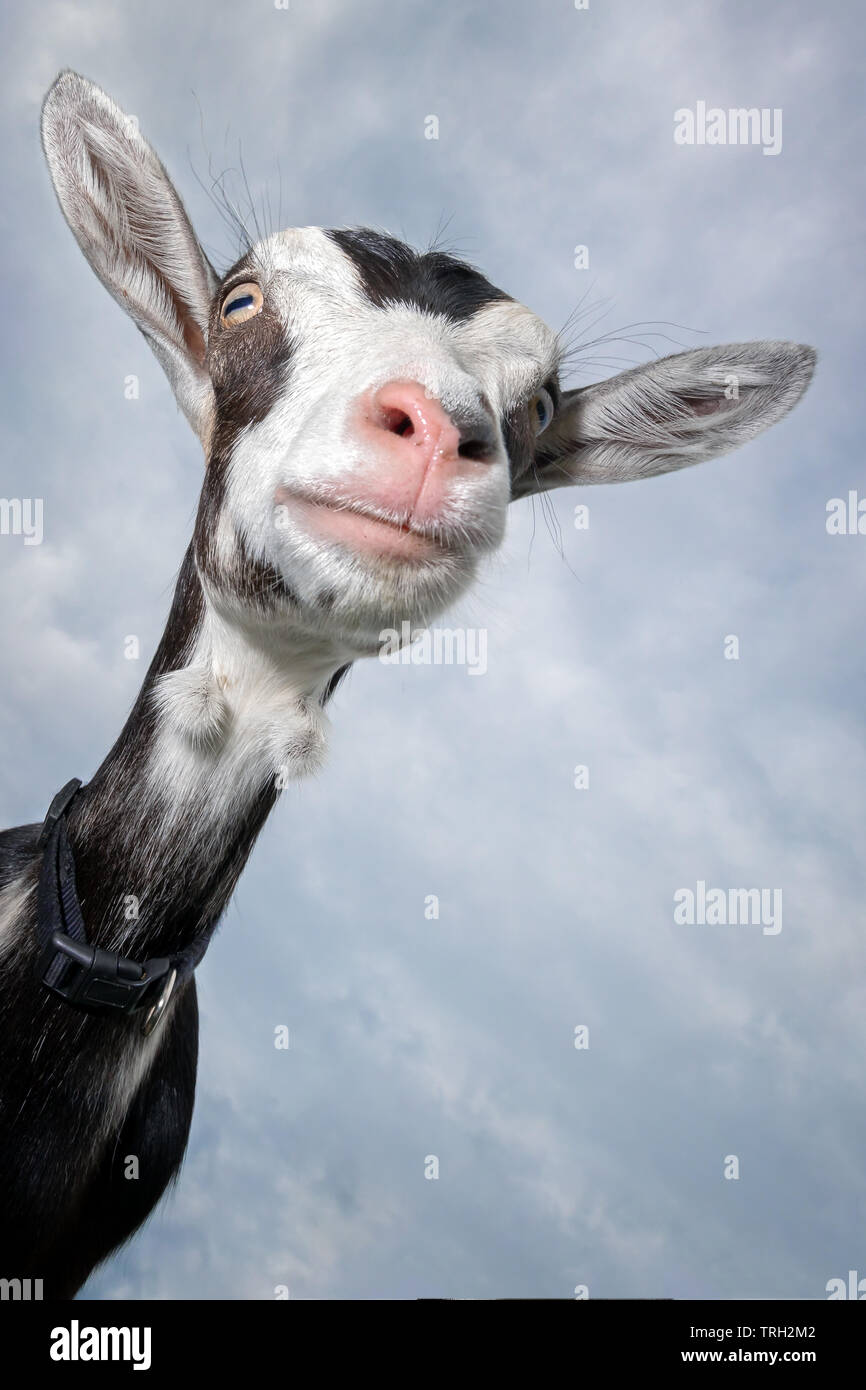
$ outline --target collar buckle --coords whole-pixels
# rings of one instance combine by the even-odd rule
[[[53,933],[40,968],[41,978],[46,987],[73,1006],[92,1012],[129,1015],[151,1002],[151,996],[173,967],[169,958],[151,958],[142,964],[120,954],[77,941],[58,930]],[[58,977],[56,966],[58,955],[66,958]]]

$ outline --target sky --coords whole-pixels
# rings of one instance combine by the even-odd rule
[[[206,186],[214,174],[242,201],[245,181],[261,219],[286,225],[374,225],[424,247],[443,227],[446,242],[573,341],[572,386],[693,345],[785,337],[819,349],[816,379],[794,414],[731,457],[646,482],[553,493],[555,527],[529,499],[513,506],[505,546],[445,622],[485,631],[488,669],[359,663],[333,700],[327,768],[282,795],[197,977],[202,1021],[196,1114],[180,1183],[133,1241],[92,1276],[81,1297],[268,1299],[375,1299],[531,1297],[825,1298],[827,1281],[866,1267],[864,868],[864,535],[828,535],[827,502],[866,492],[863,465],[863,9],[853,0],[714,0],[692,7],[665,0],[517,0],[408,6],[393,0],[250,0],[116,5],[93,0],[5,7],[0,83],[4,300],[1,497],[44,499],[43,543],[0,534],[0,824],[35,822],[68,777],[90,777],[123,723],[160,634],[201,485],[201,453],[144,341],[91,274],[57,208],[38,142],[39,103],[61,67],[90,76],[135,116],[176,182],[208,254],[225,269],[238,248]],[[701,103],[782,111],[781,148],[675,143],[675,112]],[[675,893],[706,887],[781,890],[782,928],[675,921]],[[127,636],[140,638],[141,659],[125,659]],[[577,504],[589,506],[589,528],[574,527]]]

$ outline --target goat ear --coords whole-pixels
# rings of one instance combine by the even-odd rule
[[[567,485],[629,481],[676,470],[732,451],[782,418],[798,401],[809,385],[817,358],[813,348],[782,341],[759,341],[687,351],[632,369],[606,381],[566,393],[553,421],[537,442],[535,465],[515,481],[514,497]]]
[[[157,156],[139,133],[136,124],[99,87],[72,71],[60,73],[44,100],[42,115],[42,142],[60,207],[85,256],[100,280],[138,325],[165,370],[181,408],[200,437],[205,438],[211,423],[213,393],[205,362],[210,299],[218,282],[214,271],[200,247],[181,202]]]

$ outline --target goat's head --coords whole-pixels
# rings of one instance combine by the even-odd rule
[[[730,451],[782,417],[805,392],[815,363],[812,348],[767,341],[687,351],[579,390],[562,391],[559,380],[560,343],[542,321],[463,262],[439,252],[420,254],[377,232],[294,229],[255,244],[221,279],[207,260],[162,165],[131,120],[99,88],[73,73],[63,73],[47,95],[43,113],[43,144],[62,210],[93,269],[146,335],[205,450],[207,466],[194,541],[199,572],[213,602],[234,619],[284,621],[335,640],[350,656],[377,649],[381,629],[428,621],[457,597],[471,579],[481,556],[500,544],[509,500],[570,483],[626,481],[679,468]]]

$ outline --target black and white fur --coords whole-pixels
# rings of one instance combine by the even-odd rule
[[[370,231],[287,230],[254,246],[222,277],[209,265],[162,165],[128,117],[93,83],[66,71],[48,92],[43,113],[44,149],[62,211],[95,273],[146,335],[204,449],[206,470],[193,538],[183,561],[167,626],[132,712],[117,741],[71,808],[68,825],[89,939],[139,959],[179,949],[213,926],[229,899],[281,784],[318,769],[326,740],[326,702],[349,663],[377,651],[383,629],[425,625],[464,591],[483,557],[501,542],[509,501],[562,485],[624,481],[677,469],[734,449],[786,414],[808,386],[816,357],[809,347],[764,341],[684,352],[581,390],[561,390],[559,340],[536,316],[460,261],[441,253],[417,254],[399,242]],[[175,993],[161,1027],[146,1039],[134,1021],[78,1014],[36,982],[37,825],[0,834],[0,1248],[4,1277],[42,1277],[47,1297],[71,1297],[96,1265],[140,1226],[180,1167],[191,1120],[198,1053],[195,983]],[[436,517],[414,526],[412,555],[376,554],[318,536],[304,524],[304,505],[342,509],[409,534],[412,515],[353,500],[375,479],[379,459],[353,427],[355,403],[382,383],[417,382],[461,432],[455,471]],[[261,311],[240,324],[221,320],[226,293],[243,280],[261,289]],[[121,1166],[129,1153],[139,1156],[140,1178],[126,1182]],[[539,435],[540,401],[554,404],[554,416]],[[137,919],[123,911],[131,896],[141,904]],[[62,766],[58,786],[76,770]]]

